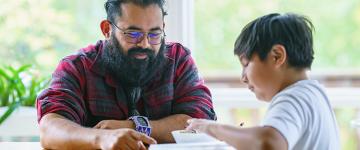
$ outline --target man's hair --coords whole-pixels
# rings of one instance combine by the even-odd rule
[[[303,16],[295,14],[289,13],[281,15],[277,13],[273,13],[260,17],[246,25],[237,39],[235,43],[234,50],[234,54],[239,56],[244,55],[249,61],[254,53],[258,54],[260,59],[263,60],[266,58],[271,49],[275,44],[279,44],[284,46],[286,50],[287,56],[288,65],[297,68],[311,68],[311,65],[314,58],[312,30],[313,32],[314,27],[310,20]]]
[[[165,0],[107,0],[105,4],[104,5],[107,15],[107,20],[112,21],[110,22],[115,22],[116,17],[121,17],[122,15],[121,5],[123,4],[130,3],[143,7],[146,7],[153,4],[156,4],[161,8],[163,17],[168,14],[166,12],[164,9]]]

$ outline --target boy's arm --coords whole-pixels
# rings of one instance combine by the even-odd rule
[[[277,150],[287,150],[287,142],[283,136],[275,129],[271,127],[259,127],[245,128],[216,123],[216,122],[208,120],[200,119],[192,119],[188,121],[189,125],[186,130],[194,130],[198,132],[203,132],[208,134],[220,140],[225,142],[239,150],[250,150],[254,149],[259,150],[263,149],[270,150],[274,149]]]
[[[262,150],[260,149],[273,150],[286,150],[287,148],[287,143],[284,137],[275,129],[271,127],[260,127],[246,128],[234,127],[236,126],[222,125],[218,124],[213,127],[210,127],[208,131],[210,135],[216,135],[216,136],[219,140],[224,141],[231,145],[237,149],[252,150],[250,149]]]

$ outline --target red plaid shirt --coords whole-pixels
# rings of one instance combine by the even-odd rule
[[[38,121],[47,113],[57,113],[79,124],[86,126],[95,126],[99,121],[109,119],[124,120],[128,118],[128,109],[126,101],[125,94],[121,85],[116,84],[115,80],[98,61],[102,54],[104,41],[100,41],[95,45],[91,45],[80,50],[78,54],[68,56],[62,60],[53,74],[52,80],[49,88],[45,89],[37,98]],[[190,53],[190,51],[186,49],[181,45],[177,43],[168,43],[165,52],[168,60],[166,65],[159,70],[159,74],[155,76],[149,84],[145,85],[142,89],[144,93],[136,105],[141,115],[147,116],[151,120],[159,119],[174,114],[186,114],[192,117],[197,118],[216,119],[212,104],[210,91],[204,84],[203,80],[198,76],[198,72]]]

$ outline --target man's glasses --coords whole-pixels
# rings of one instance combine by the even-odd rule
[[[134,44],[136,44],[142,41],[143,40],[145,35],[147,35],[147,37],[149,44],[154,45],[160,44],[164,36],[166,36],[164,32],[162,30],[155,32],[147,32],[149,33],[137,31],[131,30],[127,30],[119,28],[117,25],[109,21],[109,22],[123,33],[125,38],[124,38],[126,42]]]

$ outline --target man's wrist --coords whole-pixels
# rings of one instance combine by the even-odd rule
[[[132,121],[135,126],[135,130],[141,133],[143,133],[149,136],[150,136],[151,132],[151,126],[149,121],[147,117],[143,116],[132,116],[128,119]]]
[[[126,120],[128,123],[128,128],[134,129],[135,131],[136,126],[134,122],[131,120]]]
[[[90,133],[92,133],[93,136],[91,137],[94,138],[90,141],[92,141],[91,143],[93,148],[100,149],[102,149],[102,145],[101,147],[103,140],[102,142],[103,138],[102,140],[103,136],[107,133],[103,133],[108,131],[107,130],[101,129],[89,129],[91,130]]]
[[[102,136],[101,130],[103,129],[94,129],[96,130],[94,134],[94,139],[92,144],[93,144],[92,148],[93,147],[97,149],[101,149],[101,134]]]

